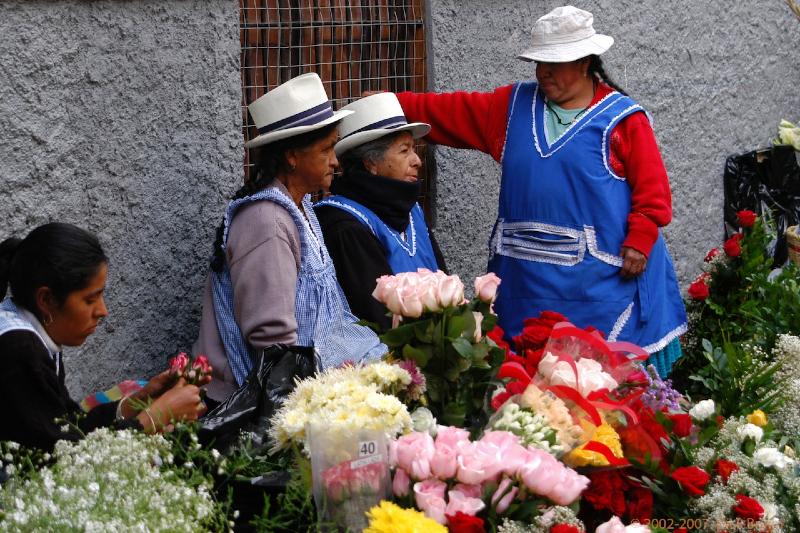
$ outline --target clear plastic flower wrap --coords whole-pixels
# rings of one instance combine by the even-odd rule
[[[368,526],[366,512],[390,496],[391,480],[389,474],[388,442],[385,432],[379,430],[338,428],[323,424],[309,424],[306,428],[312,471],[314,497],[321,523],[334,523],[343,530],[360,531]]]

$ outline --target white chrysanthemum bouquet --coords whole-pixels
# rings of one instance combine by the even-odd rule
[[[363,366],[348,366],[329,370],[310,378],[298,382],[296,387],[279,411],[274,415],[269,435],[273,443],[273,451],[288,449],[294,444],[300,445],[307,452],[308,448],[306,426],[311,423],[325,425],[333,430],[352,429],[374,429],[384,431],[389,439],[411,430],[411,418],[405,405],[395,396],[413,382],[408,371],[396,365],[382,362],[378,362]]]

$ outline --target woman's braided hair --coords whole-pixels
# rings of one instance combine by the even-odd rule
[[[234,195],[231,200],[235,200],[250,196],[262,190],[270,185],[277,175],[292,172],[290,166],[286,159],[286,152],[293,149],[301,149],[306,148],[329,135],[338,126],[336,122],[316,130],[276,141],[266,145],[251,149],[250,154],[254,168],[250,178]],[[225,262],[225,255],[223,247],[224,227],[224,220],[217,228],[210,268],[216,272],[222,272]]]
[[[599,77],[601,81],[602,81],[618,92],[627,96],[628,94],[607,75],[604,69],[601,58],[597,55],[591,55],[588,70],[589,74],[594,74]]]

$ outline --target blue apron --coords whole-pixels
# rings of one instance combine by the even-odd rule
[[[223,245],[226,243],[230,224],[239,208],[253,201],[273,201],[288,211],[297,226],[301,243],[301,261],[295,292],[295,315],[297,323],[297,344],[301,346],[313,346],[319,354],[323,368],[337,367],[346,362],[364,362],[382,357],[388,350],[373,331],[356,323],[358,319],[352,314],[343,292],[336,279],[333,263],[322,240],[322,234],[308,194],[303,199],[303,208],[308,217],[307,223],[299,208],[284,194],[272,188],[267,188],[250,196],[232,201],[226,209]],[[234,317],[232,285],[227,261],[222,272],[211,272],[213,303],[218,330],[233,374],[240,385],[247,376],[253,365],[250,349]]]
[[[438,270],[438,266],[429,235],[422,210],[418,204],[414,205],[409,215],[409,224],[405,231],[405,239],[401,238],[400,233],[389,227],[371,210],[356,201],[340,195],[334,195],[316,203],[314,207],[325,206],[336,207],[349,213],[366,226],[381,243],[386,252],[387,260],[394,274],[405,272],[414,272],[419,268],[426,268],[432,271]]]
[[[520,333],[524,319],[548,310],[559,311],[580,327],[593,326],[604,332],[608,339],[633,342],[651,353],[662,349],[686,329],[686,315],[671,259],[660,234],[650,253],[645,271],[640,277],[627,280],[619,275],[622,259],[619,254],[627,232],[627,218],[631,208],[631,190],[624,177],[616,176],[609,165],[609,136],[614,126],[630,114],[644,111],[633,100],[614,91],[589,109],[557,139],[549,144],[545,136],[546,101],[535,83],[520,83],[515,86],[510,103],[508,128],[502,160],[502,180],[497,221],[490,242],[489,269],[502,279],[496,305],[501,325],[510,338]]]

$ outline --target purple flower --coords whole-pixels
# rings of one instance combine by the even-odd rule
[[[680,410],[679,401],[681,398],[681,394],[672,388],[672,383],[670,379],[662,380],[653,365],[648,365],[645,374],[648,380],[648,386],[646,391],[642,397],[643,402],[654,411],[659,411],[666,407],[670,411],[676,411]]]

